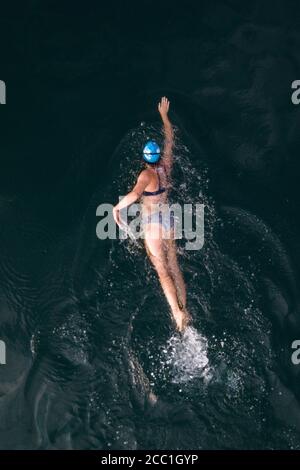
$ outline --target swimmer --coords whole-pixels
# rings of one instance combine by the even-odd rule
[[[170,103],[167,98],[163,97],[157,106],[163,123],[164,135],[164,144],[162,153],[156,142],[152,140],[146,143],[143,150],[143,157],[146,167],[140,174],[134,187],[113,209],[114,221],[122,228],[122,222],[120,216],[120,210],[141,199],[142,209],[142,220],[146,251],[158,275],[163,291],[168,302],[177,328],[180,332],[184,331],[191,319],[186,307],[186,288],[182,273],[178,264],[174,231],[174,219],[171,212],[167,218],[158,207],[167,205],[173,162],[174,135],[172,125],[169,119],[168,114]]]

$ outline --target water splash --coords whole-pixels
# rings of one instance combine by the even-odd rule
[[[189,382],[196,378],[203,378],[208,382],[211,378],[211,369],[209,365],[209,360],[207,354],[207,339],[193,327],[188,327],[182,335],[175,334],[168,340],[167,347],[163,349],[164,361],[166,367],[170,369],[171,377],[171,381],[174,383],[184,383]]]

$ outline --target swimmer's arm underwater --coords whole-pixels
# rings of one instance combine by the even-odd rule
[[[162,159],[169,174],[170,175],[173,163],[173,156],[174,134],[172,125],[169,119],[168,114],[170,104],[169,100],[165,97],[163,97],[158,105],[158,109],[161,116],[164,128],[164,133],[165,137],[164,146],[163,157]]]
[[[141,196],[144,190],[150,181],[150,177],[148,171],[144,169],[139,176],[136,184],[132,190],[113,208],[113,214],[115,222],[120,226],[121,222],[120,217],[120,210],[132,204],[138,200]]]

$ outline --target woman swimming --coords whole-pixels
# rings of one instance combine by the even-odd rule
[[[173,129],[168,114],[170,101],[164,96],[157,107],[161,116],[164,128],[164,146],[162,156],[158,144],[154,141],[148,141],[143,150],[143,157],[147,167],[141,172],[134,187],[113,209],[114,219],[121,228],[120,210],[141,199],[142,207],[142,221],[144,233],[146,251],[158,274],[161,285],[171,309],[174,320],[179,331],[183,331],[191,319],[186,309],[186,289],[183,277],[177,261],[176,245],[174,237],[174,220],[172,214],[166,210],[173,162],[173,152],[174,138]]]

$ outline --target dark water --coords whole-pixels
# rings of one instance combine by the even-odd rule
[[[300,17],[296,2],[271,1],[243,3],[237,1],[168,3],[155,7],[152,2],[141,2],[137,9],[130,3],[104,5],[35,0],[21,2],[18,9],[7,4],[0,19],[1,68],[0,77],[7,85],[7,106],[1,106],[0,231],[0,338],[7,343],[7,364],[0,367],[0,449],[87,449],[300,449],[299,367],[291,363],[291,341],[300,338],[299,279],[299,110],[291,102],[291,82],[299,78]],[[101,241],[96,238],[96,208],[101,202],[114,202],[131,187],[141,166],[139,150],[147,137],[162,137],[155,106],[162,93],[170,97],[176,133],[174,184],[171,201],[205,203],[205,246],[199,251],[185,251],[183,241],[179,242],[179,259],[187,282],[189,308],[195,322],[181,340],[174,332],[166,303],[140,241]]]

